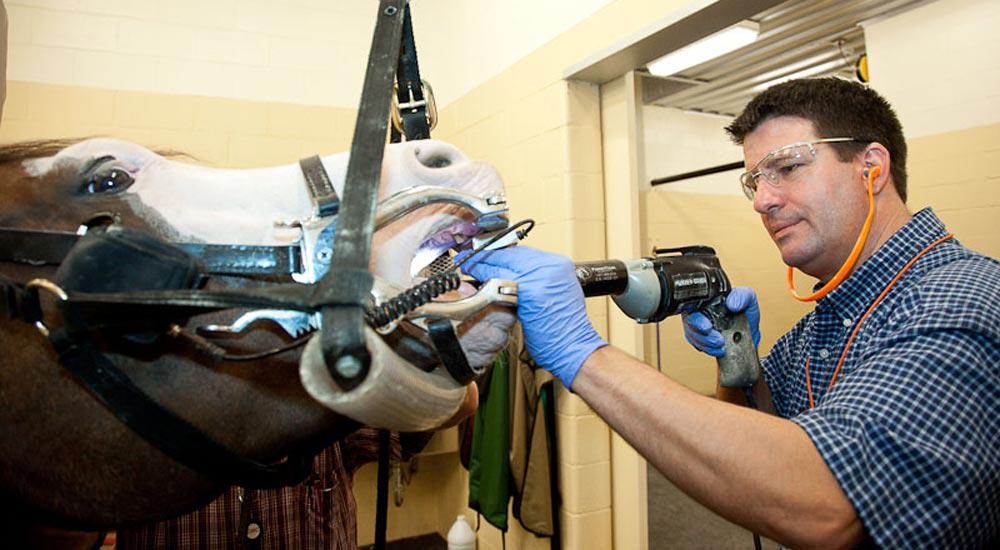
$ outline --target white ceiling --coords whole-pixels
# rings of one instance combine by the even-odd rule
[[[863,23],[911,8],[927,0],[789,0],[749,18],[760,24],[760,35],[755,43],[667,78],[647,76],[644,80],[643,92],[645,103],[702,112],[735,116],[757,92],[781,81],[799,77],[837,75],[854,79],[857,58],[865,52]]]

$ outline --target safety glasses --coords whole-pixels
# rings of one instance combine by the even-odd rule
[[[867,140],[849,137],[834,137],[793,143],[779,148],[769,153],[757,162],[752,169],[741,174],[740,181],[744,193],[750,201],[754,200],[761,177],[771,185],[777,188],[780,184],[793,182],[800,176],[804,169],[815,161],[816,144],[846,142],[867,142]]]

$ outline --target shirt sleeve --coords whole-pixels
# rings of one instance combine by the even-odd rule
[[[867,532],[880,547],[981,547],[997,539],[1000,528],[1000,342],[993,312],[992,327],[935,318],[897,329],[885,340],[864,353],[860,366],[840,379],[817,407],[791,419],[806,431],[854,507]]]

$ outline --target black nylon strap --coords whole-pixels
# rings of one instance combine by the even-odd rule
[[[299,160],[299,164],[305,179],[311,199],[316,208],[317,217],[325,217],[337,214],[340,208],[340,199],[324,167],[320,156],[316,155]]]
[[[430,138],[430,129],[427,117],[427,108],[423,91],[423,84],[420,75],[411,18],[410,4],[406,5],[404,17],[399,64],[397,71],[397,100],[399,107],[399,113],[407,141]]]
[[[447,319],[436,319],[427,323],[428,333],[442,363],[454,379],[462,385],[466,385],[475,379],[478,375],[469,364],[452,325]]]
[[[104,356],[96,351],[89,342],[75,340],[63,331],[54,331],[51,340],[60,357],[61,363],[87,385],[102,404],[132,430],[173,459],[211,479],[230,484],[256,488],[274,488],[295,485],[302,481],[311,471],[311,456],[290,455],[285,462],[269,465],[242,457],[205,435],[202,431],[150,399]]]
[[[276,276],[302,272],[301,251],[299,245],[270,246],[191,243],[171,243],[203,260],[207,273],[229,275],[261,275]],[[59,265],[83,236],[70,232],[0,228],[0,261],[9,261],[34,265]]]

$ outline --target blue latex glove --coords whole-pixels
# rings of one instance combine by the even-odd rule
[[[684,330],[687,341],[698,350],[715,357],[723,357],[725,354],[723,337],[719,331],[713,328],[710,320],[703,314],[699,312],[683,315]],[[734,287],[726,298],[726,308],[733,312],[745,311],[750,325],[751,333],[755,347],[759,346],[760,336],[760,310],[755,293],[751,287]]]
[[[597,349],[608,345],[597,333],[587,318],[583,293],[575,274],[575,266],[568,258],[522,246],[480,253],[461,268],[464,272],[480,281],[494,278],[512,280],[518,282],[518,302],[517,313],[521,323],[526,347],[537,363],[560,379],[567,388],[571,388],[574,379],[585,360]]]

